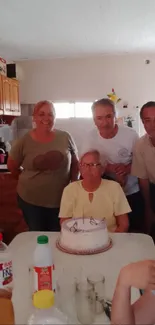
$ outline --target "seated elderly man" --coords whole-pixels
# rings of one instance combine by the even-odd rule
[[[62,197],[59,216],[61,219],[61,223],[65,220],[69,218],[84,217],[92,217],[98,219],[102,219],[105,217],[107,224],[108,230],[112,232],[127,232],[129,225],[128,214],[131,210],[128,203],[124,193],[120,185],[116,182],[109,180],[102,179],[101,176],[104,172],[106,166],[106,162],[104,158],[101,159],[101,157],[98,151],[90,151],[83,155],[80,161],[80,171],[82,178],[82,180],[71,183],[65,188]]]
[[[121,270],[117,283],[113,299],[112,307],[112,311],[111,318],[112,324],[127,325],[132,325],[136,324],[147,325],[155,324],[155,260],[147,260],[145,261],[141,261],[136,263],[132,263],[126,266]],[[131,304],[131,287],[134,287],[138,289],[143,289],[144,293],[142,297],[137,300],[134,304]]]

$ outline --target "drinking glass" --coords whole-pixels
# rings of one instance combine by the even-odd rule
[[[105,287],[105,277],[100,273],[93,273],[87,277],[87,281],[93,288],[95,293],[96,299],[96,314],[100,314],[100,313],[104,312],[104,305]]]
[[[95,297],[95,293],[92,285],[91,285],[86,281],[87,282],[82,282],[76,283],[76,290],[75,295],[76,307],[77,317],[80,323],[83,324],[93,324],[93,323],[95,319],[95,310],[96,306]]]
[[[68,272],[63,270],[56,280],[56,304],[57,306],[61,311],[62,312],[72,319],[74,318],[75,302],[75,279],[70,277],[69,270]]]

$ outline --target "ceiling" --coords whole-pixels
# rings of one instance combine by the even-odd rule
[[[107,54],[124,53],[128,53],[155,52],[155,0],[43,0],[0,0],[0,56],[9,60],[23,60],[27,59],[67,57],[77,57]]]

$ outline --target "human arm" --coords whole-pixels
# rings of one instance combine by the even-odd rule
[[[71,182],[77,181],[79,177],[79,166],[78,153],[76,145],[71,135],[69,133],[68,136],[69,150],[71,154],[71,161],[70,174],[70,178]]]
[[[111,323],[115,325],[129,325],[140,324],[138,325],[154,324],[155,322],[155,311],[154,313],[155,298],[150,291],[148,291],[140,298],[133,304],[131,304],[131,286],[122,284],[120,279],[119,279],[116,287],[113,299],[112,308],[111,319]]]
[[[21,174],[22,170],[20,167],[20,165],[17,161],[13,160],[11,156],[8,156],[7,165],[8,169],[11,173],[15,179],[18,179],[20,174]]]
[[[123,189],[126,184],[127,178],[126,176],[129,174],[130,174],[131,170],[131,164],[126,164],[128,165],[123,164],[119,163],[121,164],[107,164],[106,168],[105,173],[110,174],[114,174],[115,178],[116,181],[120,184]]]
[[[114,205],[113,203],[114,209],[114,215],[116,219],[116,223],[117,227],[116,226],[115,232],[127,232],[129,227],[129,222],[128,213],[131,212],[131,209],[129,205],[125,195],[121,187],[118,183],[114,182],[113,183],[113,195]]]
[[[108,163],[105,170],[106,173],[113,173],[117,175],[117,174],[123,176],[121,175],[126,176],[129,174],[130,174],[131,170],[131,163],[125,165],[125,164],[120,163],[114,164]]]
[[[60,207],[59,218],[61,219],[60,224],[65,220],[73,217],[74,203],[75,192],[76,182],[72,182],[74,183],[71,183],[67,186],[65,188],[62,195]]]
[[[107,172],[114,173],[115,175],[116,180],[122,185],[125,185],[126,181],[126,176],[130,175],[131,171],[132,154],[134,146],[137,141],[139,137],[136,131],[134,130],[130,131],[128,130],[127,134],[129,132],[129,144],[127,140],[127,143],[126,148],[123,149],[126,150],[125,156],[126,155],[128,155],[123,158],[126,158],[122,160],[121,156],[119,156],[119,152],[118,151],[118,156],[120,160],[120,163],[108,164],[107,167]],[[126,134],[126,129],[124,134],[125,138],[126,136],[128,137]],[[124,162],[122,164],[121,160],[122,161]],[[127,158],[127,162],[126,160]]]
[[[21,163],[22,164],[24,158],[23,153],[23,138],[18,139],[13,145],[11,149],[8,157],[7,164],[8,169],[12,174],[14,178],[18,179],[19,176],[22,171]]]
[[[112,312],[111,316],[112,324],[118,324],[123,325],[128,324],[132,325],[133,324],[154,324],[155,320],[154,303],[155,305],[155,297],[150,290],[155,288],[155,261],[148,260],[142,261],[136,263],[132,263],[124,267],[120,272],[117,282],[112,304]],[[144,295],[139,299],[132,305],[130,301],[131,297],[131,287],[134,287],[138,289],[147,289]]]
[[[75,153],[76,154],[72,154],[71,163],[71,174],[70,179],[71,177],[71,182],[77,181],[79,177],[79,162],[77,154]]]
[[[124,215],[120,215],[116,216],[116,220],[117,228],[116,227],[115,232],[119,233],[126,232],[128,231],[129,225],[129,219],[127,214],[122,214]]]
[[[113,298],[112,304],[111,319],[111,323],[115,325],[130,325],[128,324],[132,325],[136,324],[135,322],[135,318],[133,309],[130,302],[131,298],[131,290],[130,286],[124,286],[120,283],[120,279],[118,279],[115,291]]]

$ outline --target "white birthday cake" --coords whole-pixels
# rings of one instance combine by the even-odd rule
[[[59,241],[60,246],[67,250],[78,251],[87,251],[103,249],[107,247],[109,245],[110,241],[109,235],[106,224],[105,220],[98,220],[91,217],[92,218],[73,218],[69,220],[67,220],[62,223],[61,230]]]

